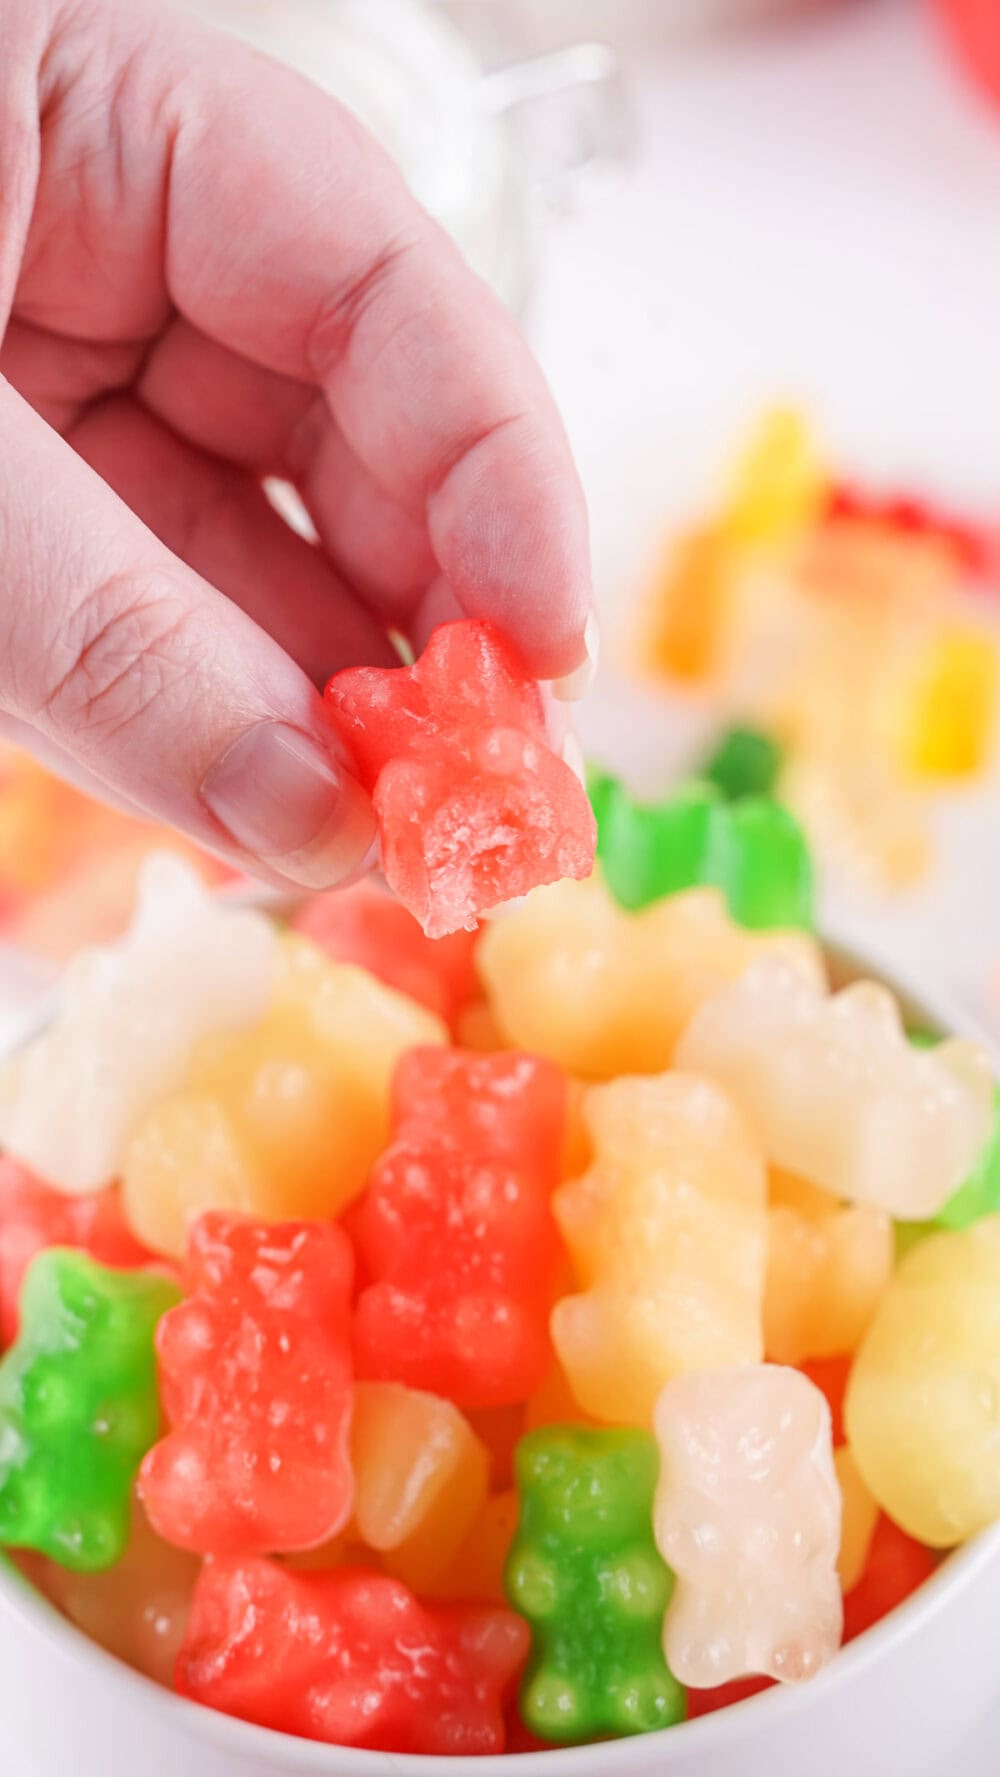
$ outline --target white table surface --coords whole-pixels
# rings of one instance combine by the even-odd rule
[[[972,93],[952,63],[922,0],[854,0],[754,36],[647,56],[632,76],[643,141],[638,163],[621,183],[593,193],[577,215],[548,229],[530,329],[566,418],[590,499],[598,593],[605,631],[603,674],[581,718],[587,748],[652,790],[691,748],[704,721],[627,682],[612,662],[625,611],[665,530],[711,494],[714,474],[761,407],[782,396],[808,405],[838,461],[862,477],[919,487],[1000,519],[1000,120]],[[918,962],[982,1016],[1000,1014],[985,985],[1000,969],[1000,792],[993,786],[955,797],[937,819],[939,849],[948,866],[912,896],[887,902],[840,889],[827,897],[839,926],[891,961]]]

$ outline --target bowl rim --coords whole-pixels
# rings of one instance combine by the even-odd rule
[[[327,1744],[256,1726],[183,1698],[114,1657],[70,1621],[0,1551],[0,1606],[41,1637],[55,1641],[75,1666],[86,1668],[95,1660],[108,1681],[122,1686],[140,1706],[150,1707],[192,1739],[206,1739],[252,1766],[278,1766],[294,1777],[441,1777],[442,1760],[434,1755],[393,1753]],[[1000,1554],[1000,1520],[944,1556],[937,1570],[904,1602],[845,1647],[808,1683],[773,1687],[722,1710],[654,1733],[601,1742],[602,1774],[627,1773],[634,1762],[655,1747],[667,1770],[670,1746],[682,1741],[686,1752],[709,1752],[745,1735],[752,1716],[755,1726],[791,1717],[847,1685],[949,1608]],[[995,1074],[1000,1078],[1000,1045],[945,993],[916,988],[909,979],[910,969],[877,964],[867,947],[837,933],[834,922],[825,922],[820,942],[828,960],[849,979],[870,976],[891,988],[908,1020],[935,1031],[968,1036],[988,1053]],[[452,1777],[482,1777],[484,1769],[503,1777],[593,1777],[593,1746],[587,1743],[526,1753],[448,1757],[447,1768]],[[22,1041],[34,1034],[41,1022],[37,1014],[26,1021]],[[261,896],[260,905],[278,912],[278,897]],[[231,897],[241,903],[257,898],[252,892]]]

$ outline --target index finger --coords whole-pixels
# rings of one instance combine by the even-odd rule
[[[166,288],[173,305],[200,330],[271,370],[318,384],[355,454],[394,499],[424,520],[442,573],[467,613],[494,617],[520,646],[532,671],[545,678],[569,673],[584,660],[590,584],[585,504],[563,429],[543,378],[510,316],[411,197],[396,167],[347,111],[312,85],[241,46],[180,20],[158,30],[118,13],[114,55],[133,58],[129,81],[147,95],[144,128],[132,130],[124,163],[147,192],[157,160],[162,166]],[[116,127],[129,127],[125,108]]]

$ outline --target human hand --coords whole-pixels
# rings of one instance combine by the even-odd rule
[[[362,870],[374,837],[372,812],[325,719],[316,685],[345,664],[394,662],[388,628],[419,644],[442,614],[490,615],[507,630],[539,678],[569,675],[586,660],[590,586],[584,502],[554,405],[515,325],[407,192],[397,170],[349,113],[310,85],[231,41],[133,0],[0,0],[0,564],[0,732],[22,741],[88,789],[173,824],[262,877],[318,889]],[[320,537],[315,548],[282,522],[261,489],[267,475],[295,485]]]

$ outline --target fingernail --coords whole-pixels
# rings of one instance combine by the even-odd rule
[[[553,682],[552,688],[554,696],[561,701],[568,702],[578,701],[588,691],[596,676],[600,647],[600,632],[596,611],[591,610],[587,618],[584,635],[585,658],[576,669]]]
[[[367,797],[349,773],[339,767],[332,753],[298,730],[280,722],[261,722],[240,735],[210,768],[200,788],[202,802],[235,843],[292,882],[309,889],[331,888],[360,869],[375,840],[374,817]]]

